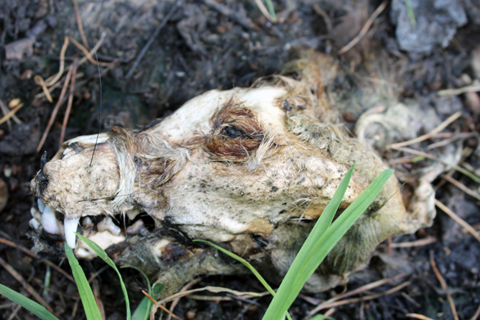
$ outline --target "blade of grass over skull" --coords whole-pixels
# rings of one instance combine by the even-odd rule
[[[384,185],[394,172],[393,170],[386,170],[375,179],[367,188],[336,220],[323,234],[310,234],[283,280],[277,293],[263,318],[265,320],[275,320],[282,319],[285,313],[298,295],[304,284],[317,268],[329,252],[374,200]],[[323,213],[329,216],[334,214],[336,210],[335,203],[331,201]],[[343,180],[333,199],[337,199],[337,192],[343,198],[346,188]],[[348,181],[348,175],[343,179]],[[322,230],[322,227],[313,229]],[[297,259],[300,257],[304,258],[304,260]],[[312,236],[314,240],[308,240]]]
[[[102,320],[96,301],[91,288],[81,267],[72,250],[65,241],[64,245],[66,254],[74,276],[85,312],[87,320]]]
[[[121,275],[115,264],[108,256],[104,250],[93,241],[87,238],[82,235],[77,233],[77,236],[83,241],[103,260],[110,266],[115,270],[118,275],[123,293],[125,298],[127,318],[127,320],[131,320],[131,314],[129,300],[127,291]]]

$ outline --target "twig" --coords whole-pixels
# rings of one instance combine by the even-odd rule
[[[228,17],[245,28],[250,30],[255,29],[255,25],[250,19],[238,15],[237,12],[224,5],[219,3],[212,0],[203,0],[203,3],[224,15]]]
[[[387,147],[393,148],[397,148],[406,146],[420,142],[426,140],[430,138],[434,135],[442,131],[450,124],[459,118],[462,114],[460,111],[455,113],[448,118],[438,126],[430,132],[426,134],[411,140],[402,142],[400,143],[393,144]]]
[[[476,92],[480,91],[480,86],[479,82],[474,84],[463,87],[455,89],[451,89],[441,90],[436,93],[441,97],[450,96],[454,96],[470,92]]]
[[[0,243],[13,247],[29,255],[34,258],[39,260],[44,263],[50,266],[56,270],[63,275],[72,282],[75,283],[75,281],[72,276],[71,276],[62,269],[55,265],[55,264],[48,260],[40,260],[42,259],[30,250],[25,248],[22,246],[8,240],[0,237]]]
[[[330,18],[327,13],[323,10],[322,10],[318,4],[314,4],[313,7],[314,11],[323,18],[325,24],[327,29],[327,33],[330,34],[333,28],[331,19]]]
[[[430,262],[433,270],[442,287],[442,288],[446,293],[454,319],[455,320],[459,320],[454,303],[453,299],[451,295],[448,291],[448,288],[445,281],[442,276],[437,267],[434,259],[432,254],[430,257]]]
[[[238,291],[220,287],[207,286],[207,287],[200,288],[189,290],[184,292],[180,292],[160,301],[156,302],[152,307],[150,315],[151,319],[154,319],[154,316],[159,306],[163,305],[180,297],[191,295],[193,293],[204,291],[208,291],[214,293],[226,292],[233,294],[237,296],[242,296],[246,298],[260,297],[271,294],[268,292],[259,293],[251,292],[240,292]]]
[[[61,105],[68,86],[72,72],[73,67],[71,65],[70,67],[66,77],[61,93],[57,103],[51,115],[49,122],[36,151],[37,153],[40,151],[44,144],[48,134],[54,122],[56,116]]]
[[[423,315],[412,313],[408,313],[410,314],[406,314],[406,317],[408,317],[424,320],[434,320],[431,318],[427,317]]]
[[[365,35],[375,20],[383,11],[386,7],[390,0],[386,0],[380,4],[378,8],[374,11],[361,30],[360,33],[345,46],[337,52],[340,55],[344,54],[348,51],[360,41]]]
[[[13,320],[17,315],[17,314],[21,307],[21,305],[16,305],[14,308],[13,312],[12,313],[7,320]]]
[[[406,276],[406,274],[400,274],[393,277],[376,281],[363,286],[335,297],[324,302],[319,305],[308,313],[307,319],[311,317],[319,311],[323,309],[330,308],[334,302],[360,293],[380,286],[397,279]]]
[[[450,209],[442,203],[436,199],[435,200],[435,205],[452,218],[452,219],[463,227],[473,236],[480,242],[480,237],[476,230],[469,224],[457,215]]]
[[[172,316],[177,319],[182,319],[175,315],[164,306],[163,305],[159,305],[159,306],[161,309],[169,314],[169,316]],[[152,297],[144,290],[142,290],[142,293],[150,300],[155,304],[157,304],[157,301]]]
[[[37,84],[41,86],[42,89],[44,94],[49,102],[52,103],[53,101],[49,89],[48,89],[46,84],[41,76],[37,75],[34,78],[34,80]],[[55,86],[52,86],[52,91]]]
[[[426,238],[414,241],[409,242],[393,243],[390,244],[391,248],[402,248],[417,247],[426,245],[437,242],[439,240],[435,237],[428,237]]]
[[[440,177],[446,180],[451,183],[458,188],[467,194],[476,199],[480,201],[480,195],[467,187],[463,184],[451,177],[447,175],[443,174],[441,174]]]
[[[182,0],[177,0],[171,9],[160,24],[156,29],[150,38],[147,43],[137,57],[134,63],[130,69],[125,77],[126,81],[130,79],[141,60],[150,47],[157,36],[182,3]]]
[[[12,117],[23,105],[23,103],[21,103],[18,105],[12,110],[3,117],[0,120],[0,125],[2,124]]]
[[[34,289],[17,271],[1,258],[0,259],[0,264],[19,282],[20,282],[25,289],[41,304],[50,312],[54,314],[53,310],[46,302]]]
[[[64,60],[66,50],[68,46],[69,42],[69,37],[65,36],[64,41],[60,54],[60,66],[59,71],[56,76],[51,77],[46,80],[45,81],[46,86],[49,87],[53,86],[60,78],[63,75],[65,63],[65,58]],[[36,82],[37,77],[41,77],[37,75],[34,79]]]
[[[0,108],[1,108],[4,115],[7,115],[10,111],[6,105],[4,104],[2,100],[0,100]],[[14,121],[18,124],[19,124],[23,123],[14,115],[12,115],[11,118]]]
[[[75,83],[77,67],[77,61],[75,61],[73,65],[72,77],[70,87],[70,91],[68,99],[67,108],[65,114],[60,137],[59,147],[60,149],[62,145],[64,140],[66,127],[71,109],[73,101],[74,91],[75,87]]]
[[[413,149],[409,148],[396,147],[390,146],[391,149],[408,153],[410,153],[418,155],[440,162],[449,167],[451,167],[457,171],[467,176],[473,180],[478,183],[480,183],[480,178],[472,172],[468,170],[457,165],[452,164],[439,158],[427,153]]]
[[[460,139],[464,139],[472,137],[477,137],[477,140],[479,135],[479,134],[475,132],[472,132],[468,133],[460,133],[456,134],[449,138],[442,141],[437,142],[427,146],[426,149],[429,150],[443,146],[447,145],[456,140]]]
[[[322,304],[322,307],[319,306],[313,310],[317,310],[316,311],[315,313],[323,309],[331,308],[347,304],[354,303],[371,300],[379,298],[383,296],[391,294],[402,289],[407,286],[411,284],[411,282],[407,281],[395,287],[384,292],[368,296],[357,298],[342,300],[327,304]],[[311,311],[308,316],[312,316],[315,312]]]
[[[78,0],[73,0],[74,7],[75,11],[76,17],[77,22],[80,35],[81,38],[84,45],[84,47],[88,49],[89,45],[86,37],[85,36],[82,22],[77,1]]]
[[[94,59],[93,58],[88,50],[72,37],[69,37],[70,41],[79,49],[84,53],[86,58],[93,64],[107,67],[116,62],[117,61],[109,62],[110,63],[104,62],[99,62]]]
[[[184,292],[191,288],[194,285],[201,281],[201,278],[197,278],[199,279],[195,279],[185,285],[179,292]],[[181,297],[176,298],[178,299],[173,300],[172,304],[171,304],[170,309],[171,315],[170,313],[167,319],[167,320],[171,320],[172,315],[175,307],[178,303],[180,301]]]
[[[480,304],[475,313],[470,320],[477,320],[477,319],[480,315]]]

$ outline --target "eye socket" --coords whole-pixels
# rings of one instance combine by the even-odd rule
[[[234,126],[228,126],[222,129],[221,134],[230,138],[234,139],[244,135],[244,133]]]

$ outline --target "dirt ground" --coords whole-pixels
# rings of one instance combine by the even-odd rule
[[[33,246],[28,234],[31,207],[35,205],[29,182],[40,167],[40,158],[45,150],[50,158],[58,149],[64,119],[71,95],[71,110],[65,130],[65,139],[106,130],[112,125],[139,128],[158,118],[167,116],[189,99],[207,90],[250,86],[257,78],[275,73],[299,50],[312,49],[333,55],[346,73],[334,84],[340,93],[357,90],[350,76],[373,62],[380,62],[393,76],[400,101],[413,101],[430,106],[442,121],[457,110],[462,112],[461,120],[444,131],[461,135],[462,166],[479,174],[480,154],[478,146],[480,99],[475,91],[453,96],[446,102],[439,100],[438,91],[474,85],[480,71],[480,52],[475,50],[480,40],[479,6],[475,0],[457,1],[467,14],[467,20],[451,33],[452,39],[421,53],[406,50],[396,36],[394,1],[386,6],[360,41],[344,55],[338,52],[359,33],[381,1],[345,1],[279,0],[273,2],[280,21],[272,23],[261,12],[253,0],[204,0],[164,1],[142,0],[78,0],[78,10],[70,0],[2,0],[0,7],[0,104],[4,104],[4,114],[16,109],[15,117],[0,125],[0,283],[31,297],[27,284],[41,296],[60,319],[85,319],[75,284],[53,267],[47,267],[49,261],[71,275],[69,265],[55,257],[33,256],[25,251]],[[317,304],[375,281],[403,274],[399,278],[351,297],[347,303],[325,309],[335,319],[405,319],[407,314],[418,314],[433,319],[455,319],[449,298],[453,299],[458,319],[476,319],[480,312],[480,243],[440,210],[432,227],[386,242],[379,246],[365,270],[357,272],[348,284],[320,294],[299,297],[290,310],[295,319],[303,319]],[[267,297],[245,301],[229,296],[222,296],[228,299],[188,297],[181,300],[173,312],[183,319],[261,319],[271,298]],[[479,183],[453,170],[451,176],[474,193],[469,195],[443,178],[435,179],[436,198],[477,230],[480,230]],[[80,262],[91,282],[108,320],[125,319],[123,296],[114,271],[98,260]],[[205,277],[196,286],[216,285],[240,291],[265,291],[254,277]],[[65,53],[65,71],[59,79],[48,79],[58,73],[62,46],[67,35],[90,49],[100,43],[95,59],[101,63],[99,67],[84,58],[85,54],[70,41]],[[136,271],[122,270],[133,308],[140,302],[145,283]],[[1,296],[0,319],[36,319],[33,315]],[[365,110],[361,105],[339,112],[349,129]],[[62,91],[67,71],[76,65],[74,92]],[[35,76],[57,83],[49,102]],[[40,152],[36,152],[58,100],[61,104]],[[432,267],[432,259],[448,288],[442,286]],[[405,169],[421,165],[421,160],[400,163]],[[14,277],[15,273],[25,279],[23,284]],[[141,52],[150,40],[151,44],[141,57]],[[438,137],[427,141],[431,143],[444,140]],[[422,23],[420,16],[416,16],[417,26]],[[84,32],[80,30],[78,20],[82,21]],[[154,31],[164,24],[156,36]],[[382,155],[389,160],[394,155]]]

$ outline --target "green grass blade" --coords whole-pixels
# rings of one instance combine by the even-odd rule
[[[275,292],[270,286],[267,282],[258,272],[251,264],[244,259],[233,253],[213,243],[205,240],[195,239],[194,242],[201,242],[209,245],[213,247],[234,259],[238,261],[248,268],[257,278],[262,284],[272,295],[273,296],[275,296]],[[291,319],[290,315],[288,313],[286,318]]]
[[[23,307],[33,313],[40,318],[44,320],[59,320],[54,315],[47,311],[45,307],[15,291],[9,288],[4,285],[0,284],[0,294]]]
[[[276,19],[276,16],[273,4],[271,0],[265,0],[266,2],[267,7],[269,12],[272,17],[272,18]]]
[[[102,320],[102,318],[92,291],[84,273],[75,256],[72,250],[68,245],[66,241],[64,244],[67,257],[72,270],[72,273],[76,282],[81,299],[85,312],[86,316],[88,320]]]
[[[298,295],[303,286],[308,279],[318,267],[330,251],[368,207],[373,201],[389,178],[393,174],[393,170],[385,170],[382,174],[377,177],[367,188],[336,220],[320,237],[317,242],[313,243],[307,239],[309,247],[303,245],[300,251],[305,251],[308,253],[302,253],[303,261],[296,258],[284,279],[276,295],[269,306],[263,318],[265,320],[275,320],[282,319],[282,315],[290,306]],[[337,193],[342,194],[342,199],[345,191],[337,189],[335,197]],[[313,235],[315,238],[319,235]]]
[[[131,320],[131,316],[130,305],[127,291],[121,275],[115,264],[108,256],[104,250],[93,241],[77,233],[77,236],[84,242],[93,250],[97,253],[97,255],[116,271],[117,274],[119,278],[122,290],[124,295],[126,306],[126,308],[127,320]]]
[[[151,308],[153,304],[151,300],[145,296],[140,303],[133,313],[132,320],[147,320],[150,313]]]

